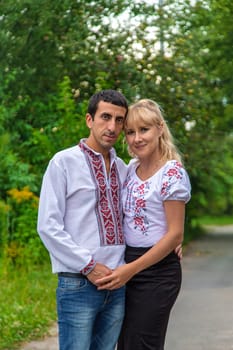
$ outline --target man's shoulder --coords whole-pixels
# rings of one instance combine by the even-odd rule
[[[127,167],[127,165],[123,159],[117,156],[116,158],[116,162],[123,167]]]
[[[126,177],[127,173],[127,165],[120,157],[116,157],[116,161],[119,177],[120,175],[120,179],[121,183],[123,183]]]
[[[51,166],[55,165],[59,167],[64,168],[72,166],[77,163],[80,164],[82,164],[83,160],[83,155],[78,145],[77,145],[61,150],[54,154],[49,163],[49,166]]]
[[[75,146],[72,146],[68,148],[61,150],[54,154],[53,158],[57,160],[62,159],[69,157],[70,157],[81,154],[82,153],[79,146],[77,145],[73,145]]]

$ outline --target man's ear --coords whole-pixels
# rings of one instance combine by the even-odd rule
[[[93,128],[92,127],[92,124],[93,120],[91,114],[87,113],[86,116],[86,124],[89,129]]]

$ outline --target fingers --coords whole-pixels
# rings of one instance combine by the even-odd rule
[[[112,282],[107,282],[109,283],[102,284],[97,287],[98,290],[105,290],[103,289],[112,290],[117,289],[121,287],[121,286],[116,283]]]
[[[114,282],[113,276],[107,275],[109,276],[105,276],[101,278],[96,279],[96,284],[99,285],[109,285]]]
[[[175,252],[179,258],[180,259],[182,259],[183,255],[182,252],[183,254],[182,244],[180,244],[175,248]]]
[[[117,278],[111,275],[112,276],[107,276],[96,280],[96,284],[98,288],[98,290],[108,289],[109,290],[117,289],[117,288],[121,287],[121,286]]]

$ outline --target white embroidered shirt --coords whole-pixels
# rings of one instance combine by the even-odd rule
[[[122,223],[121,189],[127,173],[127,167],[123,161],[117,157],[114,149],[110,150],[111,163],[109,176],[107,175],[102,154],[95,152],[87,146],[83,138],[78,145],[59,152],[51,159],[43,178],[39,204],[38,225],[38,232],[50,254],[53,273],[62,272],[79,272],[86,274],[91,271],[97,262],[105,264],[112,269],[124,263],[124,252],[125,248]]]
[[[134,247],[148,247],[152,246],[161,239],[167,230],[163,202],[169,200],[179,200],[187,203],[190,198],[191,187],[188,175],[187,173],[180,163],[174,160],[169,161],[151,177],[145,181],[140,180],[136,173],[136,169],[138,165],[136,158],[130,161],[127,178],[123,186],[123,200],[124,222],[123,228],[126,242],[127,245]]]

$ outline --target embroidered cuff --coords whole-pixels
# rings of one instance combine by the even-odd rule
[[[87,266],[83,269],[80,271],[83,275],[86,275],[91,272],[94,268],[96,264],[96,263],[92,258],[91,260]]]

